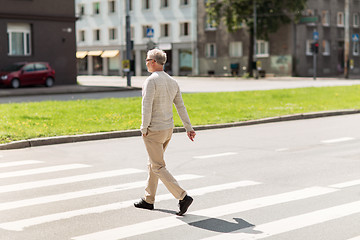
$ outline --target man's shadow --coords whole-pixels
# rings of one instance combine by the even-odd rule
[[[234,222],[224,220],[217,218],[211,218],[204,216],[189,214],[177,218],[180,220],[191,226],[203,229],[210,231],[221,233],[230,233],[240,231],[244,233],[253,234],[259,234],[263,232],[252,229],[256,226],[240,218],[233,218]],[[175,211],[160,209],[154,209],[157,211],[168,213],[176,215]]]

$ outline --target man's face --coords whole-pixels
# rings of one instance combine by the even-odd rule
[[[146,64],[148,72],[152,73],[153,72],[154,72],[153,68],[154,69],[155,60],[153,59],[149,56],[147,56],[146,60]]]

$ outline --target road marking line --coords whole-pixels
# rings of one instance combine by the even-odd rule
[[[349,239],[347,240],[360,240],[360,236],[356,236],[356,237]]]
[[[8,210],[13,209],[49,203],[60,201],[73,199],[103,194],[132,189],[140,187],[145,187],[147,181],[140,181],[136,182],[122,184],[109,186],[101,188],[98,188],[80,191],[71,192],[60,194],[52,195],[41,197],[29,199],[25,199],[18,201],[0,203],[0,211]],[[197,179],[203,176],[188,174],[180,175],[175,177],[179,181],[188,180],[192,180]],[[162,185],[162,182],[158,183]]]
[[[344,137],[342,138],[338,138],[336,139],[324,140],[320,142],[327,144],[334,143],[349,141],[353,140],[356,138],[348,137]]]
[[[338,190],[332,188],[316,187],[312,187],[304,189],[275,195],[273,195],[234,203],[192,212],[184,217],[178,217],[174,216],[162,218],[122,227],[107,230],[71,238],[74,240],[96,240],[100,239],[113,240],[122,239],[165,229],[179,226],[222,216],[246,211],[259,208],[308,198],[322,195],[334,192]],[[1,223],[0,228],[4,227]]]
[[[66,165],[61,165],[34,169],[17,171],[12,172],[2,173],[0,175],[0,179],[7,178],[23,176],[33,175],[45,173],[49,173],[67,170],[84,168],[91,167],[91,165],[81,164],[70,164]]]
[[[328,221],[355,214],[360,212],[360,201],[359,201],[315,211],[308,213],[274,221],[268,223],[262,224],[258,226],[246,228],[235,232],[222,234],[216,236],[202,239],[211,240],[223,240],[221,239],[231,240],[261,239],[274,236],[283,233],[318,224]]]
[[[30,160],[26,160],[22,161],[8,162],[0,163],[0,168],[12,167],[17,166],[27,165],[34,164],[43,163],[42,161]]]
[[[16,231],[20,231],[24,230],[24,228],[37,225],[51,222],[70,218],[83,215],[107,212],[105,211],[117,210],[128,207],[133,206],[134,202],[139,199],[134,199],[136,200],[132,200],[105,205],[77,210],[59,213],[42,216],[26,219],[10,222],[0,224],[0,228],[8,230]],[[190,190],[192,196],[196,196],[203,195],[209,193],[231,189],[259,184],[261,183],[249,181],[241,181],[237,182],[212,186],[196,189]],[[169,200],[173,199],[173,194],[164,194],[156,197],[157,201]],[[98,238],[101,239],[107,239],[105,238]]]
[[[0,186],[0,193],[14,192],[24,190],[58,185],[70,183],[86,181],[112,177],[132,174],[145,172],[144,170],[134,169],[131,168],[127,169],[123,169],[93,173],[68,177],[52,179],[38,181],[15,184],[10,185]]]
[[[198,156],[194,156],[193,158],[201,159],[212,158],[226,156],[235,155],[239,153],[233,152],[226,152],[228,153],[223,153],[210,155]]]
[[[360,179],[356,180],[340,183],[331,185],[328,187],[339,188],[344,188],[354,186],[356,185],[360,185]]]

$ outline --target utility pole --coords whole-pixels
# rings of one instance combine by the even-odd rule
[[[254,28],[254,47],[253,52],[254,50],[253,56],[253,60],[255,68],[255,78],[258,79],[258,75],[257,62],[256,52],[257,48],[256,40],[257,30],[257,15],[256,4],[256,0],[253,1],[254,15],[254,24],[253,22]]]
[[[131,38],[130,21],[130,0],[126,0],[126,59],[131,63]],[[127,71],[127,86],[130,87],[131,85],[131,64],[129,64],[129,71]]]
[[[350,13],[349,6],[349,0],[345,0],[345,27],[344,52],[344,76],[345,78],[349,78],[349,61],[350,45],[349,41],[350,43],[349,22],[349,11]]]

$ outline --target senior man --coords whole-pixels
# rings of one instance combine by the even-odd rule
[[[143,85],[142,96],[142,121],[141,130],[145,146],[149,156],[147,185],[145,189],[145,197],[138,202],[133,204],[135,207],[153,210],[154,208],[155,197],[159,178],[175,198],[179,200],[179,211],[177,215],[181,216],[187,211],[193,200],[190,196],[188,196],[185,190],[181,188],[176,180],[166,168],[164,157],[164,153],[172,136],[174,124],[172,106],[174,104],[186,130],[190,140],[193,141],[196,134],[192,126],[186,109],[184,105],[179,86],[175,79],[168,75],[163,69],[167,59],[166,53],[158,49],[154,49],[147,52],[146,64],[148,72],[152,73],[145,81]]]

